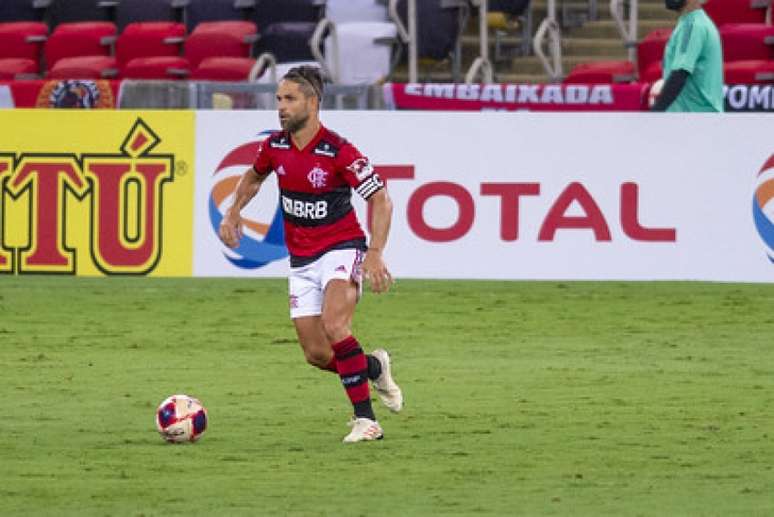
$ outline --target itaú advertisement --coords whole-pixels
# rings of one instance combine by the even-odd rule
[[[65,112],[41,111],[7,111],[0,115],[0,272],[13,274],[128,275],[190,276],[192,271],[192,234],[191,221],[194,175],[187,170],[193,160],[193,137],[194,113],[146,112]]]
[[[699,280],[774,282],[774,147],[771,118],[746,115],[587,114],[372,112],[322,112],[324,124],[355,144],[371,161],[386,183],[394,204],[393,224],[385,259],[397,278]],[[241,173],[252,163],[259,141],[279,125],[274,112],[208,112],[197,116],[197,173],[194,274],[206,276],[281,276],[287,273],[287,252],[282,244],[282,214],[275,177],[271,176],[258,196],[242,211],[247,223],[240,248],[229,250],[217,239],[217,228]],[[353,192],[353,200],[362,222],[368,219],[367,207]]]

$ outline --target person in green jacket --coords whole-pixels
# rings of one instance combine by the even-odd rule
[[[666,7],[679,13],[677,24],[668,41],[663,58],[663,87],[653,106],[651,111],[688,112],[722,112],[724,104],[723,93],[723,58],[721,40],[717,28],[712,20],[701,7],[701,0],[665,0]]]

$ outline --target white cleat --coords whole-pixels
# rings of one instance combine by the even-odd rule
[[[373,381],[373,386],[382,403],[391,411],[396,413],[401,411],[403,404],[403,398],[401,389],[394,381],[391,374],[391,364],[390,357],[387,351],[381,348],[372,351],[371,355],[375,357],[380,362],[382,371],[379,377]]]
[[[352,428],[352,430],[343,440],[344,443],[354,443],[362,441],[368,441],[379,440],[383,438],[383,431],[378,422],[367,418],[353,418],[349,424]]]

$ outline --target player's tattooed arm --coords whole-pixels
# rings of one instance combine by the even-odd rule
[[[242,236],[242,222],[241,211],[258,192],[268,173],[260,174],[251,166],[241,177],[234,194],[234,201],[221,222],[219,233],[221,239],[228,247],[235,248],[238,246]]]

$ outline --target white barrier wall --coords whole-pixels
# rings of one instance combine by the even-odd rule
[[[395,208],[387,261],[396,276],[423,278],[538,279],[687,279],[774,282],[774,240],[770,226],[774,218],[774,162],[774,117],[763,115],[567,114],[541,113],[325,112],[323,123],[355,143],[372,161],[387,180]],[[275,112],[198,112],[197,125],[194,274],[201,276],[283,276],[287,269],[280,242],[276,240],[277,190],[274,178],[244,213],[254,224],[238,253],[229,252],[216,238],[215,227],[221,210],[230,203],[225,194],[249,162],[260,132],[278,127]],[[759,230],[754,222],[753,205],[760,205]],[[364,221],[364,202],[355,203]]]

